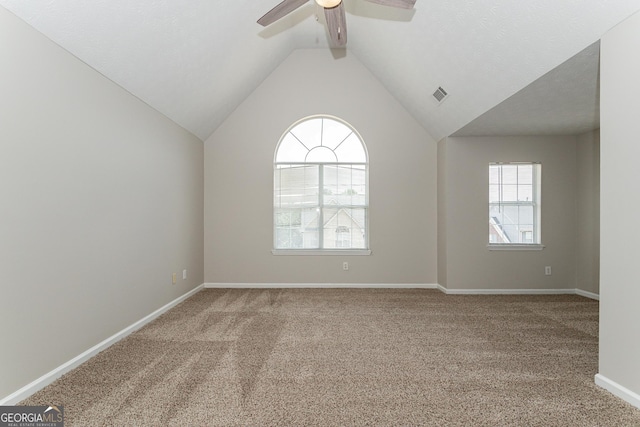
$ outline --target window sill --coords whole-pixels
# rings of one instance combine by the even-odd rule
[[[544,250],[545,246],[541,244],[489,244],[487,246],[490,251],[539,251]]]
[[[336,249],[332,250],[304,249],[274,249],[271,251],[273,255],[283,256],[298,256],[303,255],[320,256],[364,256],[371,255],[371,250],[363,249],[350,249],[340,250]]]

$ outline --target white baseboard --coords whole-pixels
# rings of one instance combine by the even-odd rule
[[[446,294],[455,295],[578,295],[599,301],[599,295],[594,293],[577,289],[448,289],[438,284],[438,289],[439,289]]]
[[[585,291],[580,289],[576,289],[575,292],[578,295],[588,298],[596,300],[600,300],[599,294],[591,293],[593,292]]]
[[[5,406],[14,405],[30,396],[88,360],[92,357],[154,320],[162,314],[188,298],[203,289],[204,285],[199,286],[174,300],[112,336],[60,366],[6,397],[0,400],[0,406]]]
[[[441,289],[444,293],[452,295],[539,295],[576,294],[576,289],[452,289],[441,287]]]
[[[378,288],[401,289],[439,289],[437,284],[378,284],[356,283],[205,283],[204,288],[246,288],[263,289],[286,288]]]
[[[634,406],[640,409],[640,394],[634,392],[628,389],[604,376],[600,374],[595,374],[595,383],[599,386],[610,392],[616,396],[624,400]]]
[[[577,289],[449,289],[439,284],[402,284],[343,283],[204,283],[205,288],[265,289],[284,288],[377,288],[400,289],[437,289],[446,294],[455,295],[565,295],[580,295],[592,299],[599,300],[599,295],[589,292]]]

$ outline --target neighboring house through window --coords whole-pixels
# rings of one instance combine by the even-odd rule
[[[540,219],[541,179],[541,165],[537,163],[491,163],[489,167],[489,244],[490,248],[542,248],[541,241]]]
[[[311,116],[298,121],[283,135],[276,149],[274,164],[274,253],[323,254],[335,251],[363,254],[368,254],[368,158],[366,148],[359,134],[345,122],[335,117],[327,116]]]

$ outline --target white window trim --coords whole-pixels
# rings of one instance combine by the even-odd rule
[[[341,250],[331,249],[271,249],[271,254],[278,256],[285,256],[289,255],[294,256],[316,255],[327,256],[367,256],[372,254],[371,250],[367,249],[345,249]]]
[[[539,243],[488,243],[487,248],[492,251],[541,251],[546,247],[542,244],[541,227],[540,220],[541,222],[541,177],[534,174],[533,185],[533,192],[538,195],[535,200],[530,204],[537,210],[537,214],[534,218],[534,235],[537,235]],[[542,165],[542,163],[538,161],[534,161],[532,162],[491,162],[490,165],[517,165],[522,164],[526,165],[530,164],[535,165]],[[516,202],[512,202],[508,203],[500,203],[503,205],[509,205],[516,206],[525,205],[524,203]],[[492,205],[496,205],[498,204],[489,202],[489,210]]]
[[[522,244],[488,244],[487,248],[492,251],[541,251],[546,247],[542,244],[534,244],[524,243]]]
[[[274,159],[274,172],[280,165],[318,165],[320,172],[320,182],[322,182],[322,171],[325,166],[338,165],[343,165],[364,166],[366,185],[366,213],[364,226],[366,231],[366,248],[324,249],[325,248],[303,249],[292,249],[286,248],[278,249],[274,248],[270,251],[273,255],[284,256],[288,255],[297,256],[311,255],[332,256],[368,256],[372,253],[369,247],[369,212],[370,208],[369,201],[369,158],[366,144],[360,134],[350,124],[339,118],[334,116],[321,114],[323,115],[314,115],[301,119],[292,125],[281,137],[275,152]],[[347,126],[357,137],[361,142],[366,161],[362,162],[282,162],[276,161],[279,146],[285,136],[300,123],[315,118],[324,118],[340,122]],[[318,197],[320,202],[319,207],[322,212],[323,205],[322,201],[322,197]],[[320,232],[320,245],[324,247],[323,236]],[[275,228],[274,230],[274,247],[275,245]],[[319,220],[322,220],[322,213]]]

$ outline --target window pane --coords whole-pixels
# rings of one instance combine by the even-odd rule
[[[276,209],[274,213],[275,231],[275,248],[285,249],[292,248],[302,248],[302,236],[300,232],[301,226],[301,210],[297,209]]]
[[[517,194],[518,186],[509,184],[510,185],[503,185],[502,188],[502,201],[509,202],[517,201]]]
[[[276,157],[276,162],[304,162],[308,151],[308,149],[301,143],[292,134],[288,133],[282,140],[279,145]]]
[[[517,209],[519,209],[519,220],[520,224],[522,224],[533,225],[534,221],[534,207],[532,206],[521,206]]]
[[[302,210],[301,232],[303,243],[303,249],[315,249],[319,248],[319,235],[320,231],[319,224],[319,218],[320,212],[319,208],[315,207]]]
[[[322,145],[327,147],[333,150],[351,134],[352,130],[348,127],[342,123],[338,121],[329,119],[323,119],[323,132]]]
[[[367,160],[365,151],[361,141],[353,132],[349,137],[339,144],[335,150],[340,163],[365,163]]]
[[[489,201],[492,202],[496,202],[500,201],[500,186],[495,184],[491,184],[489,187]]]
[[[499,206],[491,206],[489,216],[490,214],[490,220],[492,220],[498,225],[503,223],[503,208]]]
[[[343,248],[354,248],[361,249],[366,248],[366,209],[362,208],[325,208],[323,211],[324,222],[323,233],[324,247],[330,249]]]
[[[500,182],[500,168],[502,168],[498,165],[490,165],[489,172],[489,183],[492,184],[499,184]]]
[[[490,223],[489,230],[489,242],[499,244],[509,243],[509,242],[500,225],[494,223]]]
[[[514,225],[503,225],[502,229],[506,237],[507,243],[518,243],[519,239],[518,234],[518,227]]]
[[[489,242],[499,244],[510,243],[507,236],[502,229],[502,226],[494,223],[490,223],[489,230]]]
[[[519,223],[518,214],[518,207],[516,206],[504,206],[503,209],[504,213],[503,218],[503,224],[510,225],[518,224]]]
[[[276,207],[289,207],[314,206],[318,205],[318,188],[319,184],[318,165],[305,165],[301,166],[281,167],[276,169],[275,177],[274,202]]]
[[[338,161],[338,159],[333,151],[326,147],[314,147],[308,154],[305,160],[306,162],[321,163],[325,163],[329,162],[333,163]]]
[[[277,227],[275,231],[276,235],[275,248],[278,249],[302,249],[302,238],[300,234],[298,229],[292,228],[281,227]]]
[[[521,184],[533,184],[533,165],[518,165],[518,183]]]
[[[531,202],[533,201],[533,186],[531,185],[518,185],[518,201],[522,201]]]
[[[339,185],[338,168],[332,165],[323,166],[323,205],[334,205],[338,204],[336,199],[339,189]]]
[[[502,183],[505,184],[513,184],[513,185],[517,184],[518,176],[518,165],[501,165],[502,171]]]
[[[323,201],[324,205],[329,205],[366,206],[366,169],[349,165],[326,165],[324,168],[324,182]]]
[[[533,235],[534,226],[533,222],[535,210],[534,206],[518,206],[492,205],[489,210],[489,243],[535,243],[533,240]]]
[[[303,121],[296,125],[290,132],[302,142],[309,150],[317,146],[321,146],[322,124],[322,118],[316,118],[304,121]]]
[[[275,209],[275,223],[277,227],[300,227],[301,223],[301,210],[297,209]]]
[[[319,230],[318,226],[319,212],[319,208],[307,208],[303,209],[275,209],[274,215],[275,227],[275,249],[315,249],[319,248]]]

